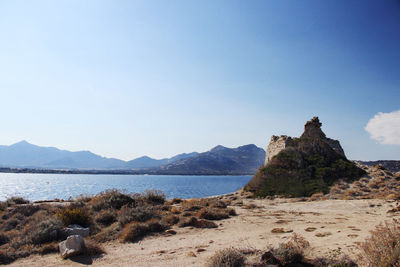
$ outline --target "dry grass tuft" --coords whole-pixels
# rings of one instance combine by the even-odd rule
[[[212,267],[243,267],[246,259],[244,255],[240,252],[240,250],[233,248],[225,248],[227,249],[220,250],[215,253],[207,262],[207,266]]]
[[[309,242],[306,240],[301,236],[294,233],[291,237],[289,241],[286,243],[281,243],[278,248],[273,250],[273,252],[274,256],[278,258],[282,264],[286,265],[289,264],[296,263],[300,263],[302,262],[304,258],[305,250],[309,248],[310,246]]]
[[[368,266],[400,266],[400,224],[398,220],[393,219],[393,221],[389,222],[387,221],[376,226],[375,230],[371,231],[371,236],[361,243],[359,245],[360,252],[359,257],[360,261],[364,263]]]

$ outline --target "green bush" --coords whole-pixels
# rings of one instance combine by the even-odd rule
[[[62,223],[66,226],[73,224],[77,224],[86,227],[90,225],[90,221],[91,221],[89,216],[85,209],[81,208],[70,208],[70,207],[62,210],[57,213],[58,218],[60,219]]]

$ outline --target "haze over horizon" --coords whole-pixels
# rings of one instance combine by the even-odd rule
[[[0,33],[4,41],[0,43],[0,91],[2,95],[0,145],[9,145],[24,140],[39,146],[50,146],[73,151],[87,150],[105,157],[129,160],[146,155],[153,158],[166,158],[182,153],[206,151],[217,145],[235,147],[247,144],[254,144],[265,149],[272,135],[300,136],[304,123],[314,116],[319,116],[326,136],[339,140],[348,158],[360,160],[400,159],[400,34],[400,2],[392,0],[383,1],[365,0],[337,1],[217,1],[188,2],[184,1],[15,1],[0,1]]]

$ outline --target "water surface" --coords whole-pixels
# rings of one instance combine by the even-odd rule
[[[223,194],[233,192],[244,186],[251,178],[251,176],[186,176],[158,175],[99,175],[77,174],[39,174],[17,173],[0,173],[0,201],[4,200],[12,196],[21,196],[32,201],[38,200],[65,199],[78,196],[82,194],[87,195],[93,195],[105,190],[114,188],[139,193],[147,189],[156,189],[164,191],[168,198],[191,198],[204,197]]]

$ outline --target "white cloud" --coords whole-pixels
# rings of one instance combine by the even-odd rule
[[[370,133],[372,139],[376,140],[382,144],[391,144],[400,145],[400,110],[399,110],[388,113],[384,113],[380,112],[371,119],[369,121],[365,128],[366,131]]]

